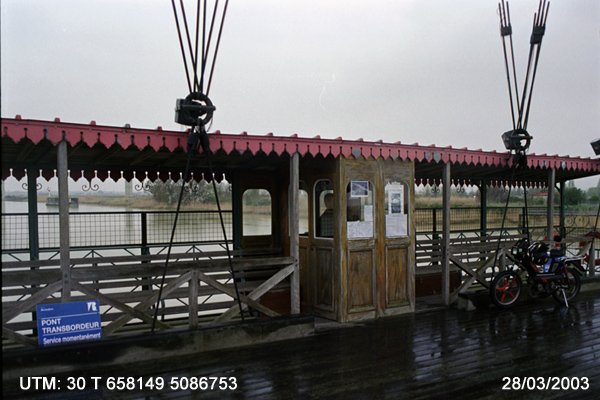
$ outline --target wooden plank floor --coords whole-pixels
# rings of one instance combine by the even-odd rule
[[[30,394],[19,398],[76,399],[122,398],[127,399],[365,399],[564,399],[600,399],[600,292],[583,293],[569,309],[559,306],[551,299],[518,305],[514,310],[500,312],[492,308],[470,312],[452,309],[391,318],[320,332],[308,338],[203,354],[162,364],[127,366],[105,371],[104,375],[138,376],[187,377],[218,376],[236,377],[238,386],[236,391],[160,391],[111,392],[105,389],[100,391],[46,393],[37,397]],[[591,386],[588,391],[502,391],[502,377],[587,377]]]

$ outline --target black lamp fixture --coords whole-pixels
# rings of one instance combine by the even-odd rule
[[[591,143],[591,145],[595,153],[595,155],[599,155],[600,157],[600,137],[599,139],[593,140]]]

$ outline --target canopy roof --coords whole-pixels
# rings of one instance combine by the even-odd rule
[[[134,176],[140,180],[145,178],[165,180],[178,177],[186,163],[187,133],[157,129],[143,129],[97,125],[94,121],[88,124],[65,123],[57,119],[53,121],[26,120],[18,116],[13,119],[3,118],[1,138],[2,150],[2,180],[12,175],[21,180],[27,168],[39,169],[42,176],[48,179],[54,176],[56,165],[56,145],[64,139],[69,144],[68,161],[71,176],[75,181],[82,177],[89,180],[96,177],[103,181],[108,178],[131,180]],[[236,168],[277,169],[296,151],[301,157],[324,158],[376,158],[414,161],[417,183],[439,183],[444,163],[451,163],[453,182],[461,184],[479,184],[483,180],[492,184],[505,183],[512,177],[510,155],[505,152],[488,151],[430,145],[372,142],[362,140],[328,139],[319,137],[305,138],[296,136],[282,137],[273,135],[225,134],[217,131],[208,135],[218,171],[217,176]],[[548,179],[548,170],[555,169],[557,182],[600,174],[600,159],[538,154],[528,155],[528,168],[514,175],[518,184],[545,186]],[[196,154],[192,162],[195,179],[207,178],[205,158],[202,154]]]

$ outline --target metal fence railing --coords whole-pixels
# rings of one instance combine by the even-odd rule
[[[531,207],[527,210],[523,207],[507,207],[504,225],[505,229],[523,229],[526,225],[531,229],[545,229],[547,223],[546,207]],[[481,209],[477,207],[467,207],[463,208],[451,208],[450,214],[451,232],[457,232],[481,230]],[[414,218],[417,234],[442,232],[443,210],[439,208],[416,208]],[[566,234],[583,234],[594,228],[596,214],[592,212],[566,211],[565,216],[565,224]],[[504,207],[487,207],[486,224],[485,229],[496,230],[501,228],[505,210]],[[553,216],[554,224],[558,232],[560,214],[557,210]],[[527,222],[525,217],[527,214]]]
[[[169,242],[175,214],[170,211],[147,211],[139,212],[75,212],[69,214],[70,234],[70,245],[72,249],[132,246],[146,246],[163,245]],[[222,242],[223,236],[217,211],[181,211],[178,221],[174,239],[175,244]],[[2,213],[2,252],[25,250],[30,248],[29,218],[27,213],[18,213],[6,214]],[[58,249],[59,245],[59,213],[38,213],[38,240],[40,250]],[[231,238],[232,228],[232,211],[226,210],[223,216],[228,238]]]
[[[159,248],[168,244],[175,215],[174,211],[118,211],[114,212],[70,212],[70,245],[72,250],[126,248],[140,248],[147,253],[151,247]],[[174,239],[174,245],[190,246],[224,243],[217,211],[181,211]],[[481,230],[481,209],[476,207],[454,208],[450,209],[451,233],[453,238],[459,235],[493,235],[499,233],[504,215],[504,207],[488,207],[487,212],[487,223],[485,229]],[[8,256],[14,253],[28,253],[30,248],[29,217],[27,213],[2,213],[2,254]],[[416,227],[417,241],[439,239],[442,232],[443,210],[438,208],[416,208],[413,218]],[[57,212],[38,214],[38,233],[39,251],[49,253],[59,250],[59,217]],[[595,213],[588,213],[567,211],[565,217],[565,235],[573,237],[582,236],[594,229]],[[546,235],[546,207],[530,207],[527,213],[531,238],[540,239]],[[524,207],[509,207],[506,211],[503,233],[515,234],[524,232],[526,214]],[[228,210],[223,212],[227,238],[232,239],[232,211]],[[570,244],[569,253],[576,254],[579,250],[578,244]],[[554,214],[555,231],[559,232],[559,214]],[[249,232],[256,227],[248,227]],[[244,232],[247,227],[244,221]]]
[[[451,238],[463,237],[480,237],[484,235],[497,235],[502,227],[505,209],[501,207],[489,207],[487,211],[486,226],[482,230],[481,221],[481,209],[476,207],[469,207],[465,208],[452,208],[450,212]],[[530,237],[534,240],[546,239],[547,231],[547,211],[545,207],[529,207],[527,211],[522,207],[508,207],[506,211],[506,217],[504,223],[503,235],[525,233],[525,227],[529,228]],[[564,231],[560,232],[560,215],[558,211],[553,215],[554,231],[563,235],[568,239],[575,240],[566,243],[566,254],[579,256],[583,255],[586,244],[577,240],[595,229],[596,213],[571,210],[566,210],[565,215]],[[414,215],[417,239],[417,253],[420,243],[438,243],[442,235],[443,225],[443,210],[439,208],[416,208]],[[417,267],[439,266],[439,257],[424,257],[417,260]],[[594,251],[595,259],[600,258],[600,249],[597,245]]]

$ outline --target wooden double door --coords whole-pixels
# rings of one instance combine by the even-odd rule
[[[322,316],[343,322],[360,319],[370,319],[414,310],[414,230],[411,226],[414,165],[409,162],[388,162],[381,160],[338,159],[330,177],[332,181],[335,198],[334,216],[335,226],[333,238],[318,237],[314,223],[306,236],[300,239],[300,256],[302,289],[301,298],[306,310]],[[318,214],[318,193],[309,194],[310,202],[309,213],[315,222]],[[311,183],[318,182],[316,177]]]
[[[346,190],[341,193],[341,202],[346,204],[346,214],[340,234],[344,245],[341,258],[342,292],[343,307],[341,311],[342,320],[368,319],[414,311],[414,231],[411,227],[412,218],[413,178],[412,163],[346,159],[342,161],[340,173],[341,184],[346,186]],[[361,186],[370,190],[360,192]],[[361,224],[365,229],[357,229]],[[359,190],[355,191],[357,181]]]

